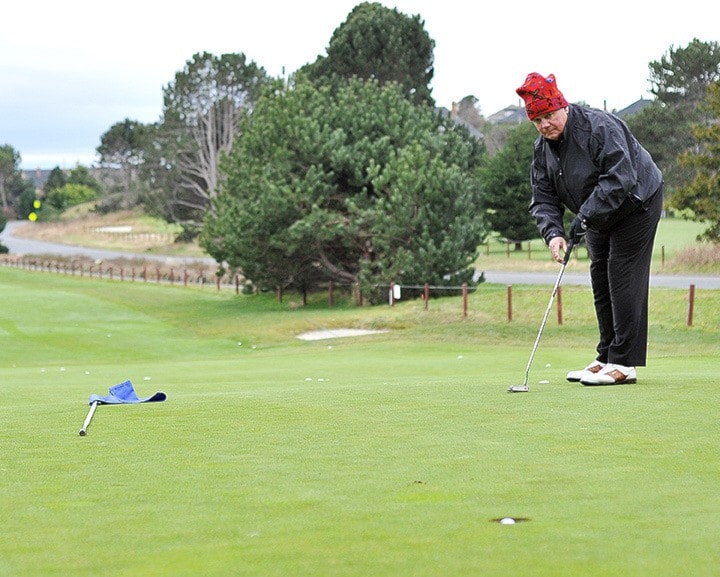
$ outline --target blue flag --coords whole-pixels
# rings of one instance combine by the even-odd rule
[[[166,394],[162,392],[157,392],[150,397],[144,398],[138,398],[131,381],[128,380],[124,382],[113,386],[109,388],[109,395],[105,396],[100,396],[96,394],[92,394],[89,399],[89,404],[96,402],[99,404],[132,404],[148,402],[160,402],[166,400]]]

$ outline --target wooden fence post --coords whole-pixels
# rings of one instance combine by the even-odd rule
[[[558,325],[563,325],[562,297],[562,291],[560,286],[558,286],[556,295],[557,299],[557,313]]]
[[[508,285],[507,288],[507,318],[508,322],[512,321],[512,285]]]
[[[462,285],[463,307],[463,318],[467,318],[468,314],[468,287],[467,283],[463,283]]]
[[[694,304],[695,296],[695,285],[691,284],[689,288],[689,301],[688,310],[687,327],[691,327],[693,324]]]

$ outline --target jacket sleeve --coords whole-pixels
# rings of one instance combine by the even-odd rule
[[[532,198],[529,207],[530,212],[535,218],[539,233],[547,245],[555,236],[565,236],[563,222],[563,217],[565,209],[556,191],[552,180],[549,176],[548,168],[545,159],[544,148],[539,138],[535,145],[535,150],[531,173]]]

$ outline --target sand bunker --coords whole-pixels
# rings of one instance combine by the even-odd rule
[[[298,335],[298,339],[310,341],[346,337],[361,336],[389,332],[385,330],[347,329],[340,328],[338,329],[319,330],[308,332]]]

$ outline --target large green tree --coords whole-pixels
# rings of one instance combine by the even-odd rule
[[[77,165],[69,171],[67,177],[67,184],[77,185],[86,187],[95,193],[96,196],[101,194],[103,190],[101,183],[95,178],[88,167],[81,165]]]
[[[139,172],[150,143],[149,137],[152,131],[149,126],[127,118],[123,121],[114,124],[101,137],[101,142],[96,150],[100,159],[101,166],[112,170],[106,172],[113,177],[110,183],[106,202],[110,205],[128,208],[136,204],[141,199],[142,185]]]
[[[671,47],[659,60],[649,63],[651,91],[656,97],[652,104],[626,120],[634,133],[652,155],[664,174],[668,197],[672,197],[676,188],[692,177],[692,167],[680,165],[677,156],[694,145],[692,124],[703,121],[704,113],[699,106],[705,96],[708,86],[720,78],[720,45],[716,42],[703,42],[695,38],[685,47]]]
[[[720,44],[716,42],[704,42],[694,38],[685,48],[671,46],[667,53],[662,56],[659,61],[654,61],[649,64],[652,92],[660,102],[670,105],[676,104],[689,108],[695,108],[705,97],[708,86],[720,80]]]
[[[481,173],[483,186],[482,207],[485,212],[485,217],[491,228],[508,242],[514,242],[517,250],[521,250],[521,241],[538,237],[538,231],[534,220],[528,211],[531,196],[530,183],[530,168],[533,158],[533,144],[538,135],[537,131],[531,122],[525,122],[508,131],[505,146],[489,160]]]
[[[695,124],[693,131],[697,144],[693,150],[687,152],[681,156],[681,164],[692,167],[695,171],[694,179],[675,193],[673,200],[675,206],[682,209],[690,209],[695,219],[709,224],[708,229],[700,237],[715,242],[720,242],[720,82],[716,82],[708,88],[703,110],[707,112],[709,117],[707,122]]]
[[[0,208],[3,215],[7,218],[26,218],[32,210],[32,203],[37,196],[32,181],[24,178],[19,166],[21,161],[21,154],[10,145],[6,144],[0,147]]]
[[[435,44],[424,28],[424,22],[419,15],[409,16],[376,2],[362,2],[351,11],[346,20],[334,32],[327,49],[327,55],[319,57],[315,62],[305,67],[304,71],[312,81],[334,85],[341,81],[355,77],[375,80],[382,84],[392,82],[400,85],[404,94],[416,104],[433,104],[430,85],[434,74],[433,55]]]
[[[7,215],[12,209],[12,187],[13,183],[18,177],[19,169],[19,165],[21,158],[20,153],[14,149],[11,145],[6,144],[0,147],[0,201],[3,212]]]
[[[2,210],[1,212],[0,210],[0,233],[5,229],[7,222],[7,218]],[[1,243],[0,244],[0,254],[5,254],[9,252],[9,251],[8,247]]]
[[[265,70],[247,59],[244,54],[231,53],[218,56],[205,52],[196,54],[165,88],[162,120],[147,135],[149,140],[144,159],[144,177],[151,186],[155,197],[154,205],[167,220],[195,225],[201,222],[205,212],[220,186],[219,162],[222,157],[230,151],[238,134],[242,117],[253,108],[255,102],[263,90],[270,82]]]
[[[412,105],[397,85],[355,79],[336,91],[299,80],[294,88],[261,98],[252,115],[247,117],[241,137],[223,166],[228,177],[206,220],[201,242],[211,256],[242,272],[259,286],[308,288],[324,279],[349,284],[359,283],[366,295],[381,299],[374,287],[392,282],[413,285],[426,282],[445,286],[472,281],[475,253],[486,232],[479,210],[480,187],[477,172],[483,157],[483,147],[463,129],[433,114],[431,108]]]
[[[50,172],[46,181],[44,185],[44,192],[47,196],[53,190],[61,188],[67,184],[67,177],[64,171],[58,166],[55,166]]]

